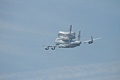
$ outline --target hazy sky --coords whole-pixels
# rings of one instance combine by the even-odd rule
[[[120,35],[119,37],[120,31],[120,0],[0,0],[0,80],[120,80]],[[54,45],[54,42],[57,37],[58,33],[60,30],[64,31],[68,31],[71,24],[73,25],[73,29],[77,34],[80,29],[82,32],[81,36],[82,34],[81,41],[90,39],[90,36],[97,37],[102,37],[102,39],[95,41],[90,45],[82,43],[80,47],[65,49],[61,49],[57,48],[54,51],[50,50],[45,52],[43,45]]]

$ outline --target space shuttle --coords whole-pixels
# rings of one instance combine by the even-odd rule
[[[59,31],[58,36],[59,39],[64,40],[71,40],[76,38],[76,36],[75,32],[72,32],[72,25],[70,25],[70,28],[68,32],[63,31]]]
[[[85,43],[92,44],[94,40],[100,39],[102,37],[95,38],[94,39],[92,35],[91,38],[92,39],[85,41],[81,41],[80,38],[81,32],[80,30],[77,36],[76,36],[75,32],[72,31],[72,26],[71,24],[68,32],[63,31],[59,31],[58,36],[55,41],[55,45],[53,46],[48,46],[42,45],[45,46],[45,50],[49,50],[50,47],[52,49],[50,50],[55,50],[56,47],[61,48],[73,48],[79,46],[83,43]]]

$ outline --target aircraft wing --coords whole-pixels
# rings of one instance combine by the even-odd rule
[[[99,37],[94,39],[93,40],[101,39],[103,37]]]

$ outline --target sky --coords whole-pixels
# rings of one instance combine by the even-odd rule
[[[0,0],[0,80],[120,80],[120,35],[119,37],[120,31],[120,1],[118,0]],[[102,37],[101,39],[94,41],[94,43],[90,45],[88,44],[81,44],[81,46],[74,48],[56,48],[56,50],[50,50],[46,51],[42,45],[55,45],[54,42],[57,37],[59,31],[68,31],[71,24],[73,26],[72,30],[76,32],[76,35],[80,29],[81,31],[81,41],[89,40],[91,35],[95,38]]]

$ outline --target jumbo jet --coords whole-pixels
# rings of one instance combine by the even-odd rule
[[[47,46],[46,45],[45,50],[49,50],[50,47],[52,50],[55,50],[56,47],[61,48],[73,48],[81,45],[81,43],[85,43],[92,44],[94,40],[96,40],[101,38],[101,37],[94,39],[93,40],[93,36],[91,36],[91,39],[86,41],[81,42],[83,41],[80,40],[80,36],[81,32],[80,30],[76,39],[76,35],[75,32],[72,32],[72,25],[70,25],[70,29],[69,32],[61,31],[60,30],[58,34],[58,38],[56,38],[55,42],[55,46]]]

